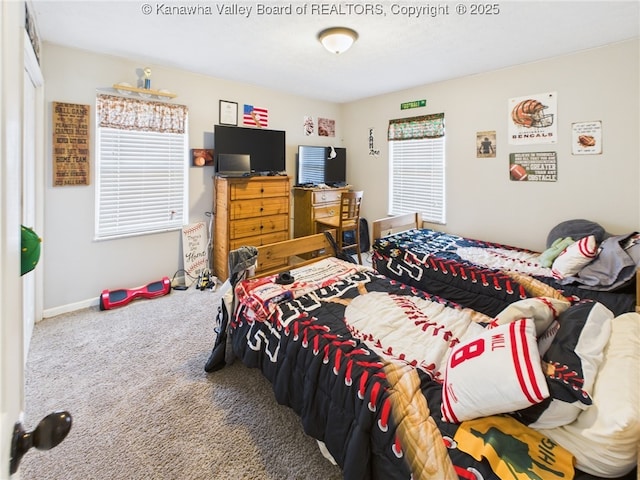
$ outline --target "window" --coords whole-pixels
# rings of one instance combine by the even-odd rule
[[[445,154],[444,113],[424,116],[394,120],[390,120],[388,137],[389,143],[389,213],[395,215],[417,212],[422,214],[423,220],[434,223],[445,224]]]
[[[188,222],[187,191],[188,114],[185,106],[106,95],[98,95],[96,110],[97,127],[96,150],[96,218],[95,233],[96,239],[105,239],[175,230]]]

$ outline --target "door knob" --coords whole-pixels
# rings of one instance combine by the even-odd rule
[[[65,411],[57,411],[48,415],[41,420],[33,431],[26,432],[21,422],[15,424],[12,440],[11,447],[10,474],[12,475],[17,472],[21,460],[24,454],[32,447],[42,450],[48,450],[55,447],[64,440],[71,428],[72,422],[71,414]]]

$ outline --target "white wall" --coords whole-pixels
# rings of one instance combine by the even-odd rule
[[[574,218],[586,218],[600,223],[611,233],[625,233],[640,229],[639,84],[639,41],[635,40],[590,50],[576,54],[411,89],[347,104],[344,109],[345,141],[349,153],[348,172],[356,187],[365,191],[363,214],[371,220],[387,215],[388,193],[387,181],[388,161],[386,132],[388,120],[444,111],[446,128],[447,225],[432,227],[468,236],[540,250],[544,248],[548,230],[561,221]],[[558,93],[558,143],[514,147],[507,142],[508,102],[510,98],[552,91]],[[508,179],[509,152],[557,151],[558,182],[515,182]],[[603,151],[601,155],[571,155],[571,123],[602,120]],[[497,157],[488,159],[477,159],[475,152],[476,131],[495,130],[497,134]],[[372,126],[375,130],[375,147],[382,151],[379,157],[368,156],[368,130]],[[426,98],[427,108],[400,111],[400,103]]]
[[[175,232],[99,242],[94,242],[94,171],[90,186],[52,187],[51,134],[51,101],[90,105],[94,115],[96,89],[109,87],[118,82],[137,83],[136,69],[148,66],[152,69],[152,88],[167,89],[179,95],[173,102],[189,106],[190,148],[213,148],[213,125],[219,122],[219,99],[238,102],[240,116],[244,103],[269,109],[269,128],[287,131],[287,170],[292,179],[295,174],[295,156],[298,144],[309,144],[342,146],[340,106],[332,103],[311,100],[272,91],[246,84],[234,83],[173,69],[44,43],[42,67],[46,84],[47,124],[45,213],[45,224],[43,234],[45,295],[44,300],[45,317],[96,302],[103,289],[135,287],[174,274],[181,266],[181,232]],[[208,219],[204,214],[212,208],[212,167],[189,168],[189,184],[190,223]],[[336,138],[307,137],[303,135],[302,123],[304,115],[319,116],[336,120]],[[91,137],[92,165],[94,169],[94,141]],[[91,135],[95,136],[95,120],[91,118]]]

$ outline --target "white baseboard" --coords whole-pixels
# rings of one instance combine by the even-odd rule
[[[96,297],[79,302],[74,303],[48,309],[43,310],[43,319],[48,318],[82,309],[100,305],[99,304],[99,298]]]

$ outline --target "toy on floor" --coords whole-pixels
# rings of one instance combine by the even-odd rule
[[[153,282],[143,286],[131,289],[107,290],[103,290],[100,299],[100,310],[107,310],[123,306],[138,298],[152,299],[170,293],[171,289],[171,282],[169,278],[165,276],[162,280]]]

